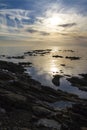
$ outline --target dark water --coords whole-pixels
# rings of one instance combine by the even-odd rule
[[[57,102],[48,104],[50,105],[50,106],[57,110],[58,108],[58,110],[61,109],[59,110],[64,109],[67,107],[72,107],[73,103],[74,104],[76,103],[65,101],[59,101]]]

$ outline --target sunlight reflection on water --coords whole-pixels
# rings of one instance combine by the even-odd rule
[[[32,67],[31,68],[27,68],[27,72],[35,79],[39,81],[44,85],[49,86],[55,89],[60,89],[64,91],[73,93],[79,95],[79,97],[83,98],[87,98],[87,93],[78,89],[77,87],[72,87],[68,81],[64,78],[61,78],[60,82],[60,86],[58,87],[54,86],[52,82],[53,75],[57,74],[61,75],[60,74],[64,76],[65,75],[77,76],[79,74],[83,73],[87,73],[87,58],[86,51],[87,53],[87,48],[78,47],[80,48],[73,47],[75,48],[69,47],[61,47],[53,46],[45,47],[25,46],[14,46],[16,47],[11,46],[6,48],[6,47],[1,46],[0,48],[0,52],[1,56],[3,54],[10,56],[19,55],[23,55],[23,53],[29,51],[29,50],[33,50],[38,49],[38,50],[43,48],[44,49],[52,49],[51,53],[47,54],[44,55],[46,56],[37,55],[39,56],[28,56],[28,55],[23,59],[10,59],[2,58],[0,59],[14,62],[25,62],[27,61],[32,63]],[[64,58],[67,56],[78,56],[82,58],[79,60],[71,60]],[[55,55],[63,56],[63,58],[56,58],[52,56]],[[65,51],[68,50],[73,50],[73,52],[71,51]],[[64,66],[60,65],[63,64],[64,64]]]

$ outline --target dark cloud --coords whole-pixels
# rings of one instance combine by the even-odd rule
[[[43,31],[39,33],[44,36],[50,35],[51,34]]]
[[[30,33],[39,33],[41,35],[46,36],[51,34],[44,31],[40,31],[32,29],[27,29],[26,31]]]
[[[61,27],[67,28],[78,25],[75,23],[66,23],[68,24],[65,24],[57,25]]]
[[[85,36],[78,36],[79,39],[87,39],[87,37]]]
[[[72,37],[78,40],[82,40],[80,39],[84,40],[87,40],[87,36],[74,36]]]
[[[38,30],[30,29],[25,30],[30,33],[34,33],[38,32]]]
[[[70,34],[66,33],[57,33],[64,36],[68,36]]]

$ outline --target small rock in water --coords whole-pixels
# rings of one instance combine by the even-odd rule
[[[63,56],[58,55],[54,55],[51,57],[59,58],[63,58]]]
[[[80,60],[80,57],[73,57],[75,56],[71,57],[67,56],[64,58],[72,60]]]
[[[64,77],[61,75],[54,75],[54,78],[52,79],[52,83],[57,86],[61,85],[60,84],[60,78]]]

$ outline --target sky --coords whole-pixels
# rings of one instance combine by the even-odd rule
[[[45,41],[52,42],[57,42],[63,44],[70,43],[87,44],[87,0],[0,0],[0,40],[8,40],[31,41],[37,41],[41,42]]]

